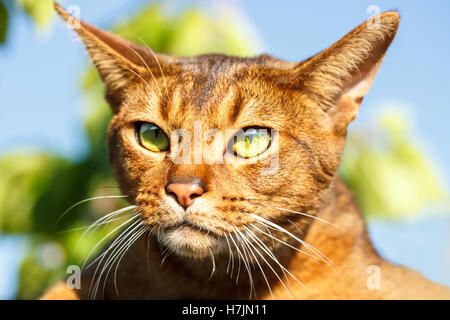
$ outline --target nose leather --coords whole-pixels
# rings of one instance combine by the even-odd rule
[[[185,209],[191,205],[193,200],[197,197],[203,195],[204,191],[200,184],[194,183],[170,183],[167,187],[167,192],[171,193],[175,195],[179,204]]]

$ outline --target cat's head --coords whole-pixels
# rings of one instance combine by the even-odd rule
[[[319,210],[335,179],[348,125],[356,116],[361,102],[375,76],[398,27],[399,15],[395,12],[386,12],[375,18],[376,23],[363,23],[329,48],[302,62],[287,62],[264,54],[250,59],[214,54],[182,58],[163,55],[82,22],[76,31],[84,42],[93,61],[106,86],[106,98],[113,111],[108,133],[110,158],[117,179],[123,192],[148,226],[154,230],[162,244],[180,255],[202,257],[228,249],[233,238],[245,235],[251,243],[263,243],[269,247],[278,246],[269,237],[270,229],[276,232],[277,225],[300,236],[312,220],[295,212],[313,215]],[[57,5],[57,10],[65,20],[72,18]]]

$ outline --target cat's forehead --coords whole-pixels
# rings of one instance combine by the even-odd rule
[[[182,80],[178,79],[167,79],[167,91],[162,84],[161,95],[157,91],[149,93],[145,104],[138,104],[134,109],[140,113],[148,122],[157,122],[158,125],[163,125],[169,130],[173,130],[182,128],[192,130],[195,122],[201,121],[204,129],[211,128],[224,129],[233,125],[244,111],[248,102],[243,100],[242,93],[238,87],[227,81],[225,76],[195,76],[189,74],[181,76]]]
[[[153,90],[145,90],[147,94],[141,95],[142,100],[138,102],[130,102],[126,114],[135,114],[142,117],[147,121],[166,126],[168,130],[183,128],[193,128],[194,121],[201,120],[205,128],[213,128],[226,129],[238,124],[238,120],[244,121],[257,119],[262,121],[271,119],[267,116],[271,113],[266,110],[264,105],[255,100],[259,97],[255,84],[261,72],[276,60],[270,56],[264,55],[251,58],[243,58],[217,54],[211,54],[186,58],[178,65],[177,72],[167,73],[157,81],[150,77],[148,83],[152,85]],[[251,91],[255,92],[255,97],[251,96]],[[134,91],[132,96],[137,95]]]
[[[145,84],[141,81],[136,83],[141,86],[142,90],[131,90],[121,114],[123,119],[130,121],[143,121],[153,123],[168,132],[180,129],[194,130],[195,123],[201,121],[203,130],[213,129],[226,130],[239,129],[250,126],[268,127],[278,129],[288,121],[289,115],[282,110],[286,105],[285,91],[271,89],[267,79],[262,80],[268,69],[277,69],[292,68],[293,63],[283,61],[268,55],[261,55],[254,57],[246,58],[216,54],[209,54],[184,58],[176,63],[176,67],[165,71],[160,78],[155,78],[150,74]]]
[[[180,73],[187,74],[208,76],[213,77],[217,77],[222,75],[225,73],[232,73],[247,67],[253,64],[257,64],[259,60],[231,56],[220,54],[207,54],[205,55],[201,55],[185,58],[179,63],[180,69]]]
[[[279,59],[267,54],[262,54],[252,57],[245,57],[233,56],[222,54],[206,54],[183,58],[178,64],[181,68],[181,71],[196,74],[200,73],[203,74],[210,74],[213,76],[219,76],[224,73],[232,73],[244,70],[248,68],[262,66],[265,68],[288,69],[298,64],[295,62],[290,62],[280,59]]]

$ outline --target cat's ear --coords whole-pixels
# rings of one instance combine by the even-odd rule
[[[155,53],[146,47],[138,45],[121,37],[98,28],[80,20],[76,20],[55,2],[54,7],[57,12],[76,32],[84,43],[90,56],[102,79],[106,86],[106,99],[114,110],[120,104],[122,99],[123,89],[135,81],[144,81],[145,73],[151,73],[153,77],[158,77],[165,63],[169,63],[169,57],[161,54]]]
[[[301,75],[297,79],[314,100],[315,99],[328,114],[332,125],[337,134],[345,134],[347,125],[356,117],[363,97],[368,91],[378,71],[386,52],[398,29],[400,18],[398,12],[385,12],[365,22],[350,32],[332,46],[300,64],[297,68],[297,75]]]

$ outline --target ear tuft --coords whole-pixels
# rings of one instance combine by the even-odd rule
[[[54,2],[54,8],[57,13],[66,21],[68,21],[71,16],[55,1]]]
[[[80,37],[84,43],[91,58],[106,86],[106,98],[114,110],[120,103],[122,98],[123,89],[136,81],[144,81],[147,86],[150,85],[143,79],[150,73],[155,81],[162,74],[162,70],[169,61],[169,57],[155,53],[150,49],[136,44],[107,31],[102,30],[83,21],[77,20],[59,5],[55,1],[54,6],[56,11],[62,18]]]

